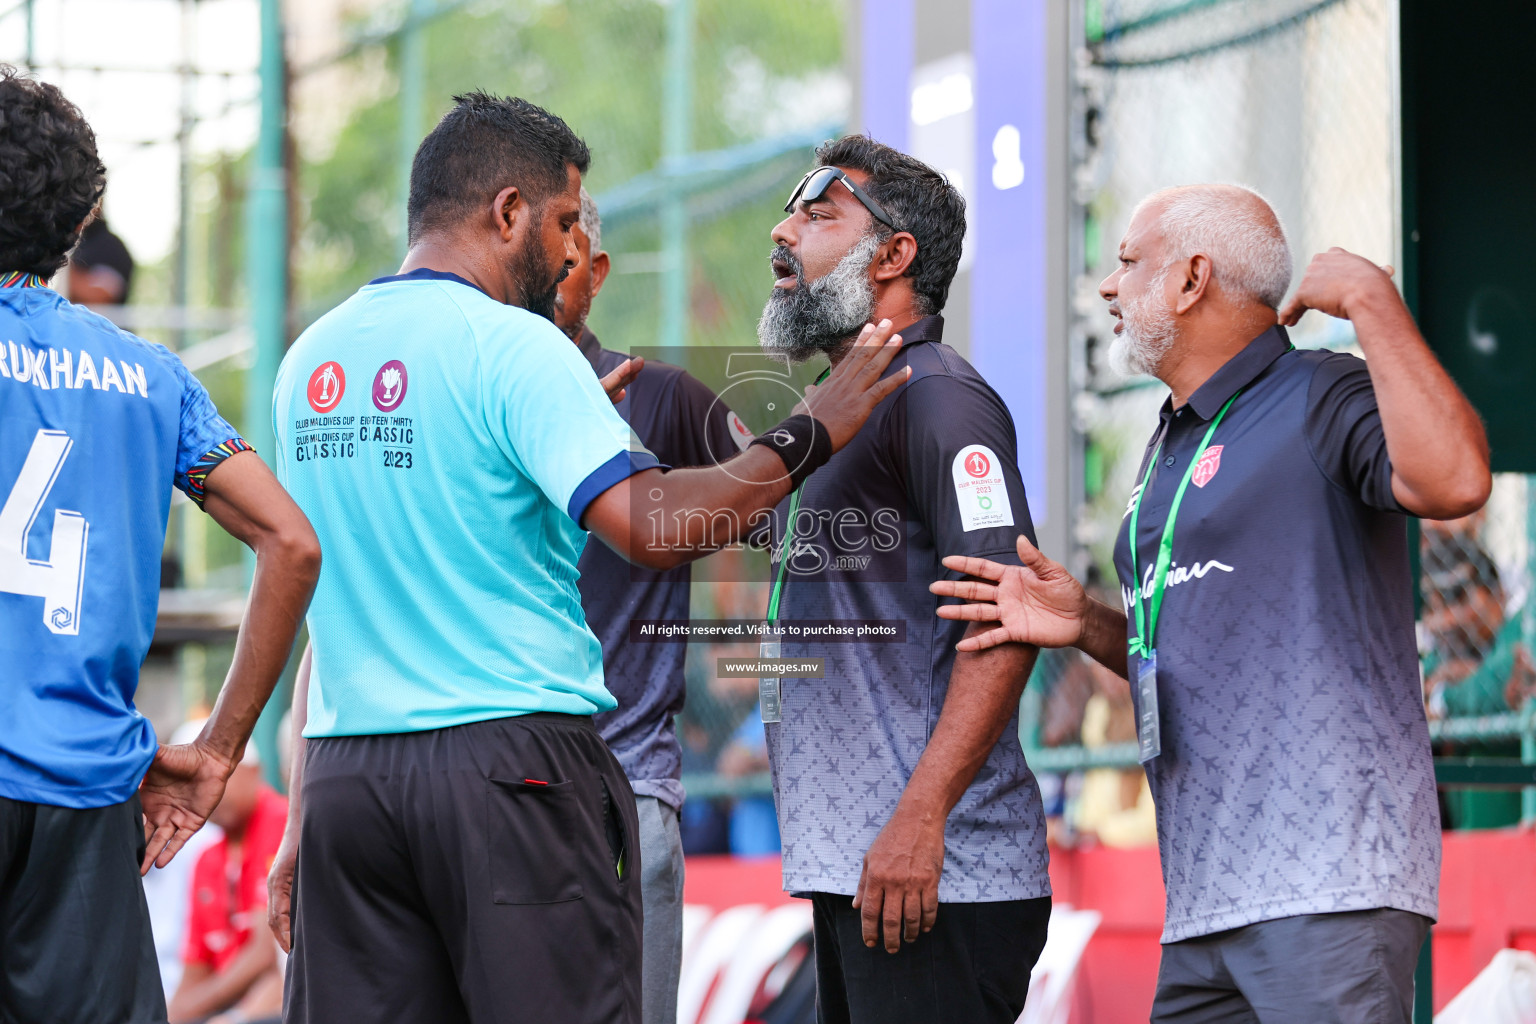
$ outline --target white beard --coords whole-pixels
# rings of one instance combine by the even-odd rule
[[[1108,355],[1110,367],[1116,374],[1126,377],[1140,375],[1156,376],[1163,361],[1177,337],[1178,325],[1172,311],[1163,301],[1162,289],[1167,271],[1159,274],[1140,297],[1121,308],[1123,331],[1112,340]]]
[[[874,290],[867,271],[879,251],[880,239],[868,233],[844,255],[834,269],[816,281],[807,283],[801,275],[795,289],[788,291],[777,289],[771,292],[758,325],[759,344],[767,351],[785,354],[794,362],[801,362],[818,353],[828,353],[857,333],[870,319],[874,310]],[[796,263],[793,268],[798,277],[801,269]]]

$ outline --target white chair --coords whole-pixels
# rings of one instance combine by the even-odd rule
[[[740,1024],[745,1019],[753,997],[767,975],[797,943],[812,933],[812,912],[808,901],[797,901],[769,911],[754,923],[725,968],[719,984],[708,1002],[702,1024]]]
[[[758,904],[746,904],[723,910],[706,923],[692,943],[685,942],[685,951],[678,993],[678,1024],[698,1024],[717,976],[735,956],[745,937],[763,915],[764,907]]]
[[[714,915],[714,908],[702,905],[685,904],[683,908],[683,934],[680,963],[686,967],[699,938]]]
[[[1068,905],[1058,904],[1052,910],[1046,943],[1032,973],[1025,1009],[1017,1024],[1067,1024],[1071,1007],[1070,990],[1085,949],[1101,922],[1102,914],[1092,910],[1075,910]]]

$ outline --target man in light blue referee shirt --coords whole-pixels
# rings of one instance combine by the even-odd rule
[[[292,946],[285,1014],[289,1022],[639,1021],[641,923],[636,806],[625,774],[590,722],[616,704],[603,685],[601,647],[585,623],[575,580],[586,528],[637,564],[668,569],[735,540],[848,439],[905,374],[879,379],[899,345],[884,323],[784,422],[725,466],[667,471],[642,447],[604,394],[629,380],[623,367],[603,383],[550,319],[558,284],[578,258],[572,236],[588,149],[560,119],[525,101],[464,95],[420,146],[413,166],[409,214],[410,249],[400,274],[372,282],[305,332],[283,362],[273,403],[282,477],[314,523],[327,559],[308,622],[313,650],[303,756],[296,759],[290,831],[273,871],[271,913],[281,941]]]

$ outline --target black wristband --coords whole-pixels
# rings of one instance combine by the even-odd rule
[[[833,454],[831,439],[825,427],[808,414],[798,414],[790,417],[752,440],[751,446],[763,445],[774,451],[783,462],[789,474],[793,489],[797,489],[809,475],[829,461]]]

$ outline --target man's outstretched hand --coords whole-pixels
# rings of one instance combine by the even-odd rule
[[[1020,534],[1016,545],[1023,566],[1004,565],[976,557],[954,556],[943,558],[943,566],[978,580],[941,580],[930,584],[930,591],[942,597],[955,597],[973,603],[940,606],[936,613],[945,619],[1001,623],[998,627],[960,641],[956,649],[972,653],[1015,641],[1050,648],[1074,646],[1081,637],[1089,599],[1081,584],[1060,565],[1042,554],[1026,537]]]
[[[901,336],[893,333],[892,321],[883,320],[877,325],[866,325],[853,346],[838,362],[821,384],[807,387],[804,398],[794,409],[794,413],[808,413],[827,429],[834,451],[841,450],[863,425],[876,406],[910,378],[911,368],[907,367],[882,379],[883,374],[901,349]]]
[[[147,849],[140,873],[145,875],[152,865],[164,868],[208,818],[221,799],[235,763],[224,760],[207,747],[196,742],[183,745],[161,745],[138,791],[144,812]]]

